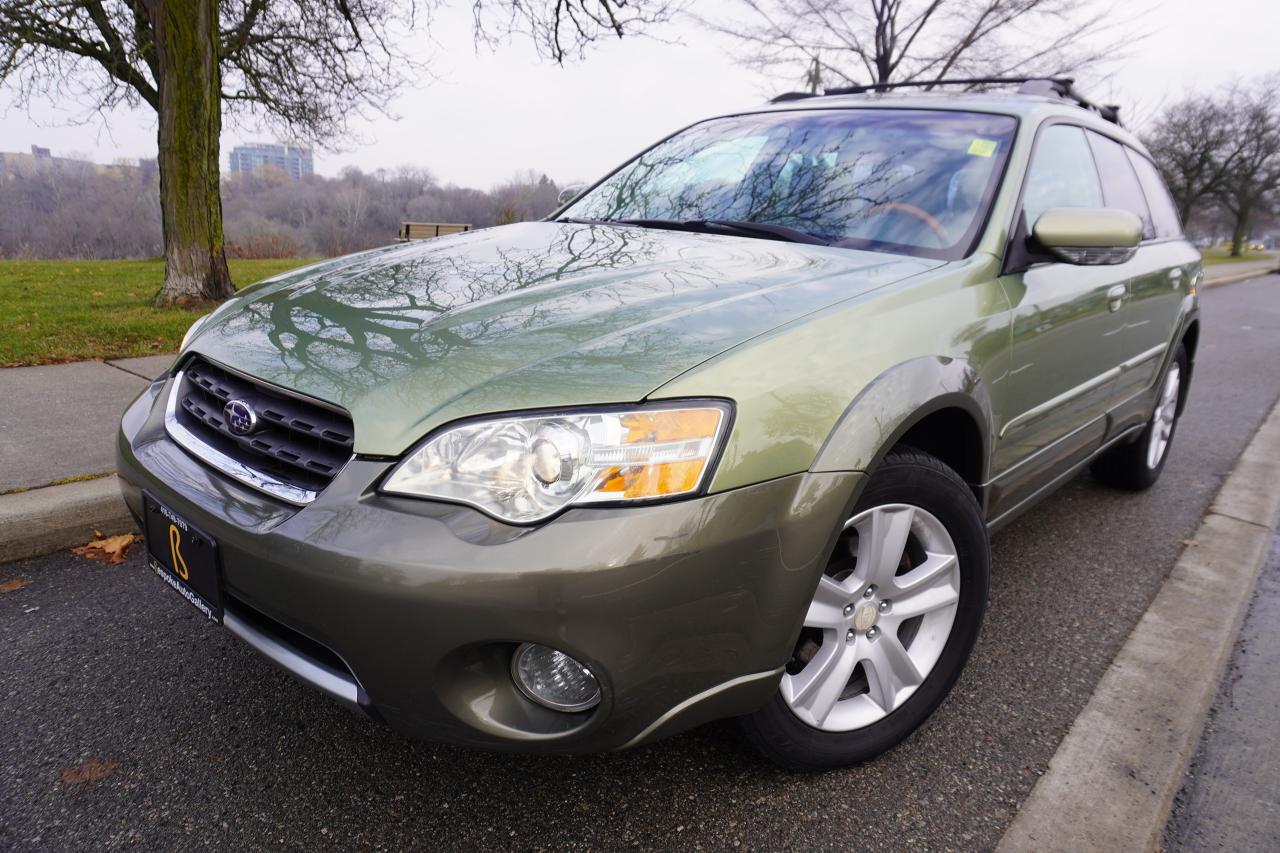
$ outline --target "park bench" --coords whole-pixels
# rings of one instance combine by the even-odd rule
[[[431,238],[465,232],[471,230],[472,224],[442,223],[401,222],[398,239],[402,241]]]

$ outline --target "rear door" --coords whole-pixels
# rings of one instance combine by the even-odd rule
[[[1017,505],[1100,446],[1105,434],[1106,413],[1113,399],[1119,351],[1116,337],[1122,323],[1111,308],[1125,278],[1114,266],[1086,266],[1038,259],[1023,270],[1013,270],[1000,278],[1012,307],[1011,371],[1003,378],[1003,422],[998,429],[994,469],[997,473],[991,492],[993,517]],[[1103,192],[1085,131],[1078,126],[1060,123],[1041,127],[1023,188],[1020,216],[1026,219],[1018,235],[1028,233],[1041,213],[1053,207],[1104,207]]]
[[[1157,332],[1163,328],[1164,340],[1171,345],[1181,317],[1182,304],[1199,279],[1202,263],[1200,254],[1184,237],[1175,204],[1156,167],[1146,156],[1131,148],[1126,148],[1126,153],[1137,174],[1151,213],[1156,237],[1141,249],[1153,255],[1152,263],[1164,271],[1164,283],[1154,283],[1150,290],[1135,298],[1135,309],[1151,322]],[[1168,360],[1168,356],[1157,360],[1143,375],[1149,388],[1158,378],[1154,372]],[[1152,346],[1161,342],[1153,337]]]
[[[1120,324],[1115,336],[1121,369],[1114,390],[1117,407],[1151,387],[1162,364],[1171,338],[1182,298],[1183,269],[1173,263],[1177,256],[1165,243],[1169,238],[1158,233],[1148,201],[1129,151],[1121,143],[1092,131],[1087,131],[1102,183],[1106,207],[1131,211],[1143,221],[1143,241],[1130,261],[1110,268],[1123,280],[1125,293],[1116,312]],[[1112,425],[1114,431],[1128,425],[1118,422]]]

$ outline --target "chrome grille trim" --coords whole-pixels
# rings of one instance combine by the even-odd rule
[[[222,452],[193,433],[178,421],[177,412],[184,383],[184,371],[176,371],[173,376],[171,389],[166,405],[164,419],[166,431],[172,440],[201,461],[223,474],[245,485],[296,506],[305,506],[316,499],[318,492],[302,488],[286,483],[248,466]]]

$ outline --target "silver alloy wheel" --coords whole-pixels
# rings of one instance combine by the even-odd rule
[[[871,725],[905,703],[936,665],[954,625],[960,594],[960,565],[953,540],[942,523],[925,509],[905,504],[886,504],[859,513],[845,525],[849,546],[849,558],[835,561],[821,578],[806,615],[797,658],[782,677],[781,696],[799,720],[824,731],[843,732]]]
[[[1169,368],[1160,397],[1151,420],[1146,459],[1148,468],[1155,470],[1163,458],[1167,449],[1174,425],[1180,386],[1180,365],[1175,361]]]

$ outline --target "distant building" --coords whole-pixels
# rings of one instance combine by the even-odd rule
[[[277,167],[296,180],[314,173],[313,155],[310,149],[289,145],[266,143],[249,143],[234,147],[229,156],[229,168],[232,173],[250,173],[261,166],[272,166]]]
[[[138,160],[136,164],[123,160],[118,160],[112,164],[102,164],[78,158],[60,157],[52,155],[51,149],[32,144],[29,152],[0,152],[0,176],[34,175],[87,169],[100,174],[116,173],[121,174],[134,172],[139,168],[154,168],[155,160]]]

